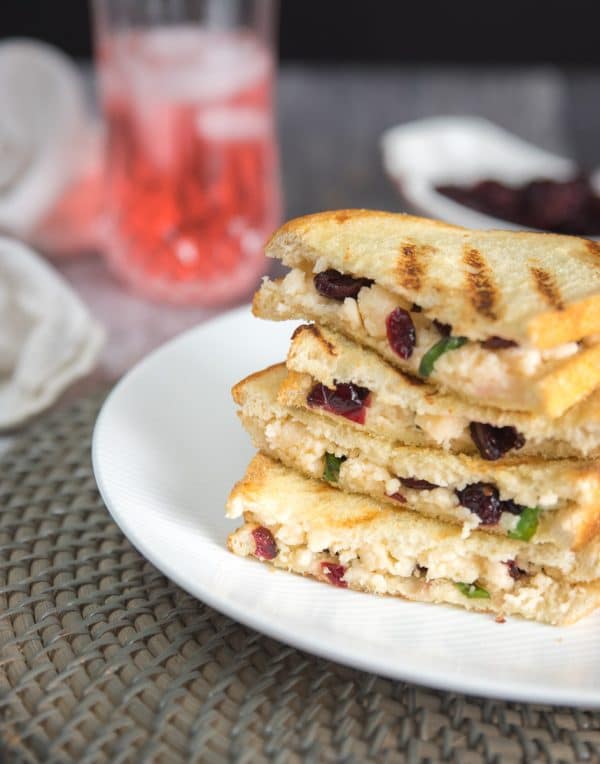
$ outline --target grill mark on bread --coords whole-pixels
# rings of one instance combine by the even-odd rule
[[[589,240],[585,240],[584,244],[586,248],[590,254],[596,257],[600,256],[600,242],[596,241]]]
[[[340,223],[340,224],[345,222],[351,218],[353,216],[347,211],[340,211],[335,214],[334,218],[336,222]]]
[[[428,245],[419,245],[409,242],[400,245],[400,256],[398,260],[398,265],[399,279],[401,284],[408,289],[419,291],[422,285],[422,281],[425,273],[425,259],[427,255],[434,251],[434,248]]]
[[[560,291],[552,275],[540,267],[534,266],[530,266],[530,272],[533,278],[534,285],[538,291],[550,306],[558,310],[564,310],[564,305]]]
[[[477,249],[469,247],[464,252],[463,260],[467,267],[466,275],[467,289],[471,303],[477,312],[489,319],[496,321],[497,317],[495,306],[498,291],[493,281],[492,272],[484,258]]]
[[[295,329],[292,335],[292,341],[304,332],[310,332],[314,337],[322,346],[327,354],[335,357],[337,353],[334,345],[323,337],[318,327],[314,324],[309,324],[307,325],[301,325]]]
[[[581,256],[578,249],[576,250],[579,255],[579,259],[584,259],[582,260],[596,271],[600,271],[600,241],[584,240],[585,253],[583,258]]]

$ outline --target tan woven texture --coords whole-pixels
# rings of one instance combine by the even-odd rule
[[[600,713],[474,699],[383,679],[315,658],[257,634],[210,609],[171,583],[131,547],[109,516],[97,493],[90,463],[90,439],[101,398],[93,398],[51,416],[29,430],[0,463],[0,760],[7,762],[95,762],[228,762],[251,763],[342,762],[346,764],[413,762],[600,762]]]

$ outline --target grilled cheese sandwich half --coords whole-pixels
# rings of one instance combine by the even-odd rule
[[[393,510],[364,496],[346,494],[317,481],[306,478],[261,454],[251,462],[244,478],[235,486],[228,500],[228,517],[244,517],[244,524],[228,538],[228,548],[237,555],[255,557],[276,567],[308,576],[339,587],[402,597],[417,601],[449,604],[502,615],[516,615],[552,624],[570,624],[597,608],[600,598],[600,583],[569,583],[528,559],[526,544],[480,532],[464,539],[457,527],[403,510]]]
[[[600,260],[598,243],[572,237],[502,231],[471,231],[411,216],[361,210],[346,210],[309,216],[291,221],[274,234],[267,247],[267,254],[280,259],[293,270],[280,281],[266,281],[255,297],[254,311],[259,317],[277,320],[304,318],[327,326],[374,350],[397,367],[423,378],[427,378],[467,399],[485,400],[490,405],[557,417],[600,384]]]

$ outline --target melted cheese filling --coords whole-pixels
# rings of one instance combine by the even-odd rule
[[[321,564],[330,560],[345,567],[344,579],[350,586],[357,584],[369,577],[372,583],[377,581],[377,576],[388,575],[419,579],[422,583],[443,579],[464,583],[478,583],[493,590],[512,591],[519,585],[510,575],[507,564],[478,555],[462,555],[434,548],[423,550],[410,549],[409,545],[402,546],[371,542],[356,548],[350,548],[343,543],[297,527],[291,528],[286,525],[271,525],[269,529],[277,544],[277,565],[318,578],[324,578]],[[253,526],[245,525],[237,531],[236,554],[253,555],[255,546],[251,534]],[[386,587],[372,585],[368,587],[378,593],[386,593]],[[535,567],[530,565],[527,572],[535,575]]]
[[[437,360],[433,375],[453,380],[453,387],[460,386],[466,396],[484,400],[489,396],[506,398],[528,378],[536,376],[553,364],[577,353],[580,348],[575,341],[544,351],[531,348],[517,347],[498,350],[486,350],[479,342],[471,341],[457,349],[447,352]],[[421,313],[411,311],[411,306],[398,296],[375,284],[361,289],[356,299],[346,298],[342,303],[320,295],[314,287],[312,274],[294,268],[283,280],[284,292],[308,302],[313,310],[323,315],[337,314],[336,318],[351,330],[365,333],[374,340],[387,343],[386,319],[393,310],[399,307],[409,311],[416,330],[416,343],[409,359],[402,359],[402,366],[416,375],[422,358],[440,339],[441,335],[429,318]],[[319,272],[319,262],[315,266],[315,272]]]

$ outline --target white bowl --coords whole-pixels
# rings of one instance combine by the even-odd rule
[[[577,173],[577,166],[572,160],[553,154],[523,140],[483,118],[450,116],[419,120],[389,129],[382,137],[383,164],[387,173],[399,187],[406,200],[423,214],[458,225],[479,229],[496,228],[514,230],[525,230],[523,226],[485,214],[454,201],[436,191],[436,186],[444,184],[468,186],[486,179],[494,179],[509,185],[521,185],[538,178],[562,181],[572,178]]]

